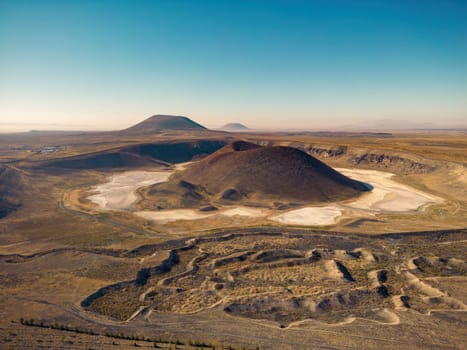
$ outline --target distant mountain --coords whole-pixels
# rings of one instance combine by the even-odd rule
[[[154,115],[139,123],[133,126],[121,131],[128,133],[150,133],[159,132],[165,130],[170,130],[174,131],[179,130],[207,130],[205,127],[184,116],[158,115]]]
[[[226,124],[220,128],[220,130],[229,131],[244,131],[249,130],[249,128],[243,124],[239,123],[228,123]]]

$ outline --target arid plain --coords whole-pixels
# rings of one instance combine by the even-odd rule
[[[148,347],[192,349],[200,348],[271,349],[462,349],[467,339],[465,334],[467,302],[466,284],[467,220],[467,132],[460,130],[377,132],[307,132],[295,133],[225,132],[208,130],[188,119],[159,115],[125,130],[105,133],[43,132],[4,134],[0,138],[0,282],[1,348],[59,348],[94,349]]]

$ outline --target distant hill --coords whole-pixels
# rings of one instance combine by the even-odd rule
[[[226,124],[220,128],[220,130],[231,131],[244,131],[249,130],[249,128],[243,124],[239,123],[228,123]]]
[[[226,145],[226,142],[222,140],[196,140],[192,141],[179,141],[151,143],[127,146],[117,149],[48,160],[35,163],[35,167],[52,170],[69,169],[81,170],[92,169],[129,169],[136,168],[166,166],[170,164],[177,163],[186,162],[209,155]]]
[[[106,169],[128,169],[149,166],[154,167],[167,165],[167,163],[148,157],[143,157],[137,154],[131,153],[124,150],[114,150],[68,157],[60,159],[53,159],[49,161],[38,162],[37,167],[44,169],[72,169],[76,170],[97,169],[105,170]]]
[[[120,132],[131,133],[150,133],[159,132],[165,130],[170,130],[174,131],[179,130],[207,130],[205,127],[184,116],[158,115],[154,115],[139,123],[129,128],[123,130]]]
[[[304,152],[294,148],[281,146],[273,147],[264,147],[241,141],[237,141],[225,147],[205,158],[189,166],[184,170],[173,175],[167,183],[154,185],[146,191],[146,200],[161,203],[160,207],[166,207],[167,201],[162,202],[161,198],[165,195],[170,196],[173,203],[191,202],[192,207],[198,198],[200,206],[210,201],[230,202],[234,201],[255,202],[266,202],[270,204],[276,202],[324,202],[342,200],[352,198],[369,189],[368,185],[351,179],[341,174],[320,161]],[[182,201],[174,199],[177,195],[186,199]]]

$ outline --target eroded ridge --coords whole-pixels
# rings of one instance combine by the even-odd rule
[[[83,301],[82,306],[111,317],[128,321],[137,318],[149,319],[152,312],[167,312],[183,314],[199,312],[213,307],[233,316],[272,321],[281,328],[290,327],[308,320],[315,320],[327,323],[348,323],[359,317],[385,324],[399,324],[398,313],[409,309],[428,316],[433,310],[465,311],[467,307],[462,300],[441,286],[445,278],[455,276],[465,279],[466,265],[463,254],[465,250],[465,240],[458,240],[457,236],[466,236],[464,231],[457,232],[456,241],[449,242],[445,238],[435,241],[428,235],[417,235],[417,244],[413,244],[411,236],[400,236],[364,238],[360,236],[307,233],[294,233],[257,231],[259,232],[235,233],[191,239],[180,245],[164,251],[167,257],[159,266],[141,269],[135,279],[103,288]],[[149,246],[133,252],[139,255],[154,254],[154,249]]]

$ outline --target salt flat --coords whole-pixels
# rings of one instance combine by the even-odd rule
[[[97,193],[86,198],[97,204],[101,209],[108,210],[127,210],[136,202],[138,198],[135,192],[138,188],[147,186],[158,183],[167,181],[172,172],[129,171],[128,171],[111,176],[108,182],[98,185],[91,190]]]
[[[196,220],[206,218],[215,215],[211,213],[204,213],[197,210],[189,209],[176,209],[172,210],[146,211],[139,211],[135,212],[135,215],[154,222],[156,223],[163,224],[180,220]]]
[[[231,217],[235,216],[252,217],[263,217],[268,215],[269,211],[264,209],[245,207],[235,207],[218,211],[206,212],[200,212],[199,210],[189,209],[176,209],[170,210],[148,211],[136,211],[135,215],[160,224],[163,224],[180,220],[194,220],[217,216],[224,216]]]
[[[270,220],[286,224],[318,226],[335,224],[343,215],[345,208],[357,210],[356,215],[361,211],[372,213],[384,212],[404,212],[416,210],[420,210],[430,204],[442,202],[442,199],[433,195],[420,191],[409,186],[396,182],[393,178],[394,174],[380,171],[355,169],[337,168],[336,170],[349,177],[369,184],[374,188],[369,192],[364,194],[357,199],[344,203],[336,203],[324,207],[312,206],[290,211],[270,218]]]
[[[314,225],[318,226],[331,225],[336,223],[338,219],[342,214],[342,209],[335,205],[330,206],[320,207],[307,207],[295,210],[289,211],[285,213],[272,217],[271,220],[282,223],[286,224],[301,225]]]
[[[414,210],[419,210],[427,205],[442,202],[442,199],[433,195],[423,192],[409,186],[400,183],[393,180],[394,174],[387,172],[372,170],[337,168],[336,170],[351,178],[368,183],[373,186],[373,191],[364,194],[356,200],[346,204],[346,206],[357,209],[376,211],[403,212]]]
[[[311,226],[319,226],[332,225],[344,217],[344,211],[349,209],[353,212],[352,216],[358,216],[359,213],[404,212],[422,209],[430,204],[442,202],[441,198],[418,190],[406,185],[396,182],[393,178],[394,174],[382,171],[339,168],[338,171],[351,178],[368,183],[373,187],[372,191],[365,193],[355,200],[337,203],[331,203],[326,206],[309,206],[276,215],[270,210],[242,206],[220,208],[221,210],[213,212],[203,212],[193,209],[181,209],[150,211],[135,211],[137,216],[162,224],[180,220],[196,220],[214,216],[227,216],[264,217],[269,216],[270,220],[285,224]],[[92,190],[98,193],[87,197],[102,209],[107,210],[131,210],[133,205],[139,199],[135,191],[139,188],[167,181],[173,172],[128,171],[110,177],[108,182],[97,186]]]

